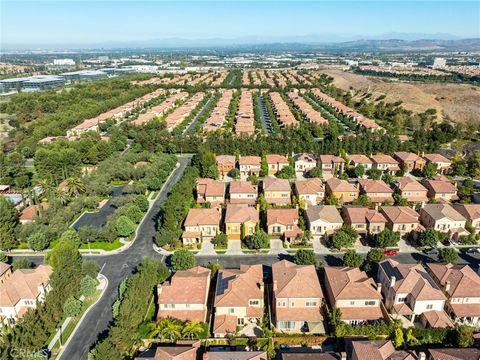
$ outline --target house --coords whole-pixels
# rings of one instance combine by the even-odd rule
[[[379,233],[385,229],[386,223],[387,221],[383,215],[375,209],[370,209],[365,207],[359,206],[347,205],[342,208],[342,213],[344,221],[344,224],[354,229],[361,235],[365,235],[367,234],[374,235]]]
[[[466,219],[449,204],[426,204],[420,211],[420,220],[423,226],[433,228],[438,231],[448,234],[450,237],[457,238],[461,235],[469,235],[469,232],[465,231]]]
[[[231,170],[235,168],[236,161],[235,156],[231,155],[217,155],[216,158],[217,167],[219,175],[223,178],[226,174],[227,176]]]
[[[395,159],[388,155],[381,154],[379,155],[374,155],[370,156],[371,159],[373,163],[372,168],[384,172],[382,173],[387,173],[391,175],[393,175],[398,171],[400,170],[399,163]]]
[[[239,164],[240,175],[245,178],[251,175],[255,175],[258,176],[260,172],[261,168],[261,158],[258,156],[245,156],[240,158],[238,162]]]
[[[191,208],[184,222],[184,231],[182,235],[183,244],[193,244],[204,241],[202,239],[210,239],[219,233],[220,219],[221,216],[219,210],[206,208]]]
[[[294,155],[295,169],[296,174],[305,174],[317,166],[317,162],[313,156],[309,154],[303,153],[298,154]]]
[[[348,181],[336,178],[331,178],[326,181],[326,193],[333,196],[338,199],[342,203],[347,203],[351,202],[359,197],[359,189],[354,185],[349,183]]]
[[[280,349],[278,353],[279,355],[279,360],[342,360],[342,356],[340,353],[330,352],[324,352],[320,350],[314,349],[304,349],[300,348],[300,349],[291,348],[286,350]]]
[[[348,157],[350,162],[349,165],[354,168],[360,165],[364,167],[365,171],[368,170],[372,169],[373,165],[373,161],[368,157],[366,155],[358,154],[349,154]]]
[[[427,196],[428,190],[423,185],[414,179],[408,176],[400,179],[395,182],[395,190],[399,195],[407,200],[407,201],[415,203],[423,203],[429,200]]]
[[[137,357],[135,357],[135,360],[197,360],[199,350],[199,346],[191,345],[176,344],[171,346],[167,345],[158,346],[156,349],[151,349],[144,352]]]
[[[395,232],[399,232],[402,236],[406,234],[410,233],[419,229],[419,214],[415,211],[409,207],[403,206],[382,206],[381,211],[387,221],[386,227]]]
[[[393,197],[393,191],[385,182],[381,180],[365,179],[359,179],[358,181],[360,192],[360,194],[366,195],[372,203],[383,203],[387,202],[392,204],[394,200]]]
[[[434,154],[426,154],[422,157],[426,160],[427,163],[432,163],[436,165],[437,167],[437,172],[441,174],[443,174],[447,173],[450,169],[452,164],[450,160],[444,156],[440,154],[432,153]]]
[[[378,282],[382,284],[382,293],[385,299],[385,306],[390,313],[396,316],[402,316],[414,323],[416,316],[431,310],[442,312],[444,308],[446,298],[439,287],[435,283],[423,266],[419,264],[401,264],[392,259],[388,259],[379,263],[377,278]]]
[[[196,190],[197,196],[197,203],[210,203],[213,208],[219,206],[225,202],[225,183],[208,178],[201,178],[197,180]]]
[[[324,319],[321,308],[323,299],[323,294],[317,274],[316,270],[314,265],[297,265],[286,260],[282,260],[273,264],[272,269],[273,289],[272,310],[274,318],[273,321],[275,328],[280,332],[295,333],[304,333],[325,334],[324,322]]]
[[[329,177],[337,175],[343,173],[344,169],[345,161],[342,157],[333,155],[320,155],[318,161],[318,166],[321,168],[323,177]]]
[[[289,181],[286,179],[281,179],[270,176],[267,176],[263,181],[263,188],[264,196],[266,201],[271,204],[275,204],[284,205],[291,204],[291,189]]]
[[[307,226],[310,231],[312,235],[315,239],[325,236],[327,237],[334,234],[335,232],[343,226],[343,220],[339,212],[335,206],[331,205],[321,205],[319,206],[314,206],[308,207],[305,213]]]
[[[268,154],[270,155],[266,155],[266,160],[268,167],[268,175],[274,175],[279,172],[285,167],[289,165],[289,163],[288,159],[284,156],[279,155],[275,154]]]
[[[253,185],[247,181],[231,181],[229,187],[230,204],[240,204],[248,206],[255,206],[258,196],[258,192],[257,187]]]
[[[19,269],[15,271],[0,283],[0,312],[1,323],[6,324],[14,324],[17,319],[23,318],[26,312],[37,307],[37,302],[43,301],[47,292],[50,290],[50,277],[53,271],[49,265],[42,265],[34,269]],[[10,270],[6,270],[4,274]]]
[[[219,270],[214,302],[215,312],[215,319],[213,329],[214,337],[223,337],[228,333],[235,333],[237,326],[259,323],[264,314],[264,293],[263,268],[261,264],[255,265],[241,265],[239,269],[225,269]]]
[[[297,209],[267,209],[267,223],[268,233],[270,236],[279,238],[282,237],[286,240],[294,240],[297,236],[301,235],[302,232],[298,225],[298,221],[299,217]]]
[[[267,356],[266,352],[260,351],[211,351],[203,354],[202,360],[268,360],[268,356]]]
[[[432,310],[423,312],[420,316],[420,324],[425,328],[453,328],[454,324],[448,314],[444,311]]]
[[[422,184],[427,190],[427,195],[429,198],[437,200],[439,202],[449,202],[454,201],[460,199],[457,195],[457,185],[453,184],[443,177],[436,177],[432,179],[426,179],[422,180]]]
[[[417,357],[413,351],[405,350],[396,350],[393,344],[390,340],[371,340],[359,338],[345,338],[345,347],[347,359],[352,360],[416,360]]]
[[[12,272],[12,266],[9,264],[2,262],[0,262],[0,284],[2,284],[11,276]]]
[[[48,202],[41,202],[40,204],[34,205],[33,204],[28,206],[24,209],[22,211],[20,214],[19,218],[19,222],[22,224],[27,224],[25,223],[33,222],[40,212],[44,210],[48,209]]]
[[[326,295],[331,308],[335,307],[339,309],[341,313],[341,320],[351,325],[362,324],[366,322],[378,321],[384,318],[381,308],[381,286],[375,283],[373,279],[368,277],[366,273],[358,268],[340,267],[325,267],[325,278],[324,283],[326,291]]]
[[[467,324],[476,327],[480,327],[480,276],[468,265],[459,265],[432,263],[428,263],[427,268],[438,286],[440,287],[447,298],[446,309],[449,314],[454,318],[455,322],[462,324]]]
[[[476,360],[480,359],[480,348],[441,348],[435,349],[429,348],[426,352],[426,359],[429,360]]]
[[[453,208],[467,219],[468,223],[473,227],[478,230],[480,230],[480,204],[452,204]]]
[[[409,152],[399,151],[401,152],[394,152],[393,157],[398,161],[401,168],[406,170],[410,172],[411,171],[416,169],[422,171],[427,161],[416,154]]]
[[[321,180],[317,178],[310,178],[312,179],[300,180],[295,181],[294,193],[299,201],[302,200],[305,204],[307,208],[310,205],[317,205],[321,203],[324,199],[325,195],[325,191]]]
[[[251,236],[255,231],[256,226],[259,222],[259,214],[256,208],[252,207],[243,206],[239,204],[228,204],[225,215],[225,232],[229,240],[240,240],[247,236]]]
[[[194,321],[205,322],[207,318],[207,302],[210,284],[210,280],[211,270],[198,266],[187,270],[178,271],[174,273],[170,280],[165,282],[157,287],[158,307],[157,319],[171,317],[184,321]]]

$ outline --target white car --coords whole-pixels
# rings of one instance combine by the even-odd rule
[[[460,244],[458,243],[457,242],[453,240],[449,240],[449,245],[453,246],[457,246]]]

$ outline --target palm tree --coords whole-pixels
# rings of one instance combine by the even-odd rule
[[[42,190],[49,200],[50,200],[51,194],[52,196],[53,184],[47,179],[42,179],[40,180],[39,180],[38,184],[42,189]]]
[[[63,189],[59,188],[58,187],[55,191],[55,199],[59,201],[61,205],[65,205],[68,201],[69,198],[67,194]]]
[[[71,177],[66,179],[66,191],[68,195],[72,197],[76,197],[81,194],[85,192],[85,187],[82,180],[76,177]]]
[[[172,341],[181,337],[182,325],[178,320],[171,318],[162,318],[157,322],[151,323],[150,326],[151,331],[149,335],[151,338],[155,338],[160,337],[162,343],[166,339]]]
[[[203,332],[203,328],[201,323],[197,321],[189,321],[185,326],[182,331],[182,333],[183,337],[187,338],[191,338],[193,339],[194,337],[199,338],[201,333]]]

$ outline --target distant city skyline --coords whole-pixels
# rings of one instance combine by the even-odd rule
[[[335,1],[264,1],[256,2],[236,1],[212,2],[196,1],[192,2],[182,1],[173,2],[159,1],[70,1],[60,2],[32,1],[1,1],[1,42],[4,46],[19,45],[105,45],[119,43],[165,39],[239,39],[243,42],[274,41],[320,41],[325,42],[348,41],[364,37],[375,38],[387,38],[389,34],[409,40],[431,36],[435,38],[480,38],[480,6],[478,1]]]

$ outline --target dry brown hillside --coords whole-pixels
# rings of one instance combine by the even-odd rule
[[[352,87],[360,93],[370,92],[374,95],[370,99],[376,99],[382,95],[386,96],[385,101],[392,102],[401,100],[405,108],[415,112],[422,112],[429,108],[435,108],[441,119],[448,118],[457,122],[480,121],[480,88],[475,86],[459,84],[433,83],[414,83],[385,81],[379,78],[355,74],[335,69],[322,69],[323,72],[335,78],[334,84],[344,90],[348,90]]]

